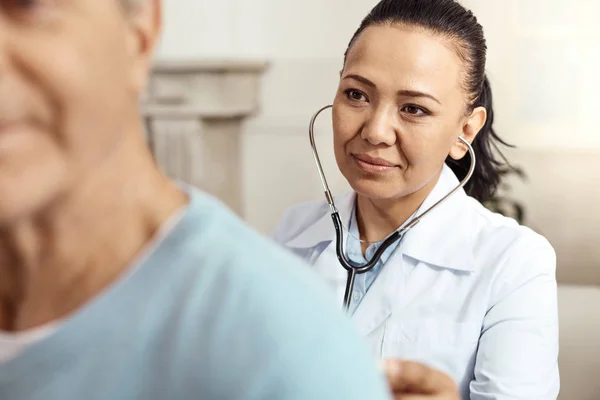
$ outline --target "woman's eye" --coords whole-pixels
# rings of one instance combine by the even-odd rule
[[[367,99],[365,95],[361,92],[357,90],[353,89],[349,89],[345,91],[347,98],[354,101],[366,101]]]
[[[402,111],[414,116],[419,116],[428,115],[429,113],[421,107],[413,105],[407,105],[402,108]]]
[[[25,17],[29,18],[33,16],[37,16],[54,6],[54,0],[0,0],[0,8],[9,15],[20,18]]]
[[[14,9],[26,9],[33,8],[40,5],[40,4],[44,2],[40,0],[9,0],[4,2],[5,6],[6,7]]]

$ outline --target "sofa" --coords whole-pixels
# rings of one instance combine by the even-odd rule
[[[512,181],[511,195],[526,207],[526,223],[549,239],[557,252],[557,268],[560,333],[560,350],[559,361],[561,376],[561,389],[559,400],[600,400],[600,184],[600,150],[541,150],[529,151],[521,149],[510,155],[511,161],[524,169],[527,175],[527,182]]]

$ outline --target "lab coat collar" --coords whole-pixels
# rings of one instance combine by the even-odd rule
[[[335,239],[335,231],[329,208],[327,208],[327,212],[297,236],[285,243],[285,246],[293,248],[312,248],[323,242],[330,242]],[[334,197],[335,204],[338,210],[344,229],[348,229],[348,224],[356,197],[356,193],[352,191]]]
[[[471,200],[462,188],[423,218],[415,227],[408,232],[401,245],[402,252],[407,256],[437,267],[466,272],[473,272],[475,268],[475,260],[473,252],[472,233],[473,225],[469,222],[468,204]],[[444,165],[440,178],[433,190],[420,207],[419,213],[429,208],[460,183],[449,166]]]
[[[475,265],[470,224],[466,223],[465,203],[470,201],[464,190],[462,188],[422,219],[420,223],[408,231],[399,248],[404,255],[437,267],[467,272],[473,271]],[[330,214],[327,212],[300,234],[284,244],[292,248],[311,248],[321,243],[335,241],[335,232]],[[419,213],[432,205],[444,196],[458,184],[458,180],[450,168],[445,164],[437,184],[420,208]],[[356,195],[353,191],[334,198],[343,224],[347,225],[351,214]]]

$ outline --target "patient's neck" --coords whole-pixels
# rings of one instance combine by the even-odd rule
[[[23,331],[65,317],[88,301],[111,283],[127,268],[138,253],[167,219],[187,202],[187,197],[174,186],[157,169],[143,143],[135,140],[125,140],[104,165],[85,176],[84,180],[58,202],[38,215],[23,219],[0,229],[0,331]]]

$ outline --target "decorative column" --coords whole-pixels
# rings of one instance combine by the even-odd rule
[[[241,147],[242,122],[258,110],[260,78],[266,67],[266,63],[251,61],[212,61],[168,61],[158,62],[153,69],[143,108],[147,131],[147,137],[158,164],[172,178],[194,185],[219,198],[240,215],[243,203],[242,194]]]

